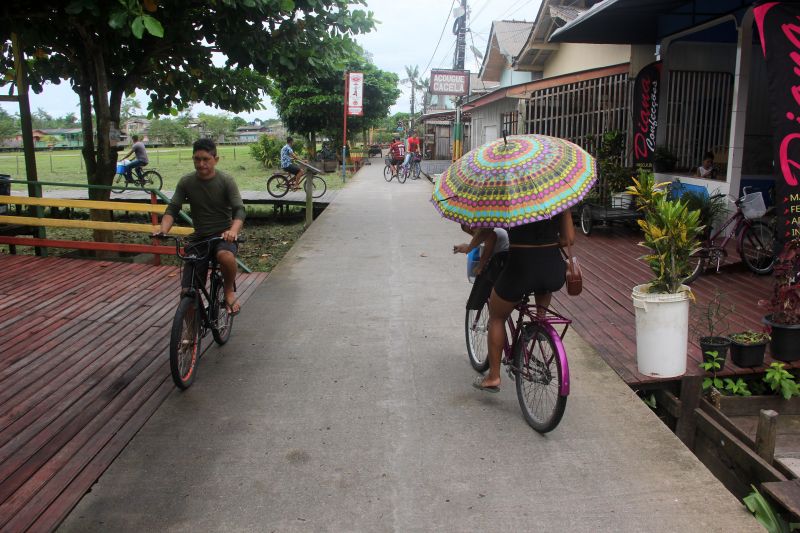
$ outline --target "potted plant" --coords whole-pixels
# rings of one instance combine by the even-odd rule
[[[757,332],[750,330],[732,334],[729,336],[731,343],[730,349],[732,362],[739,367],[754,367],[762,365],[764,361],[764,354],[767,344],[770,340],[770,335],[764,332]]]
[[[645,217],[637,222],[644,233],[644,241],[640,244],[651,251],[641,258],[648,264],[655,277],[648,283],[634,287],[632,296],[636,314],[637,364],[640,373],[651,376],[672,377],[685,374],[688,342],[689,301],[693,296],[690,288],[681,283],[691,272],[690,257],[698,248],[702,227],[699,222],[699,212],[690,210],[682,201],[668,199],[665,189],[666,183],[656,183],[653,172],[642,171],[628,191],[637,198],[637,204]]]
[[[713,297],[703,306],[699,309],[692,326],[694,334],[697,336],[704,362],[709,362],[711,353],[715,353],[719,361],[720,369],[724,369],[725,363],[731,342],[728,337],[721,335],[729,326],[728,317],[734,310],[735,306],[729,303],[722,291],[716,290]]]
[[[759,303],[768,308],[769,314],[763,318],[763,322],[769,326],[771,334],[771,353],[773,358],[788,362],[800,359],[800,240],[796,239],[788,242],[776,260],[774,268],[774,283],[772,296],[769,301]]]

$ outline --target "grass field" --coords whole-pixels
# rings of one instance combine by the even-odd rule
[[[250,155],[249,145],[239,146],[219,146],[218,151],[220,160],[217,168],[231,175],[237,180],[240,190],[264,191],[266,187],[266,179],[279,169],[266,169]],[[79,150],[67,150],[63,151],[36,151],[36,164],[39,181],[51,182],[86,183],[85,167]],[[191,158],[191,147],[180,147],[147,149],[150,162],[148,168],[157,169],[164,179],[164,190],[173,190],[179,178],[193,170]],[[26,180],[24,155],[20,153],[0,153],[0,174],[9,174],[13,179]],[[337,189],[342,187],[340,170],[339,174],[333,173],[326,174],[326,180],[329,189]],[[14,190],[25,190],[25,185],[13,185]]]

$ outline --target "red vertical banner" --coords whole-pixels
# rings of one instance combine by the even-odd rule
[[[773,156],[775,180],[775,204],[777,219],[778,239],[782,242],[800,236],[800,185],[797,180],[800,175],[800,5],[793,2],[764,2],[754,8],[755,22],[757,26],[766,63],[773,130]]]
[[[662,62],[654,62],[644,67],[637,75],[634,88],[633,113],[634,126],[633,139],[633,160],[635,168],[652,171],[656,141],[656,132],[657,128],[659,88]]]
[[[349,72],[347,79],[347,114],[353,116],[363,116],[363,95],[364,77],[363,73],[357,72]]]

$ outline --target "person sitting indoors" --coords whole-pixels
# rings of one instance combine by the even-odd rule
[[[398,166],[403,163],[405,152],[404,144],[400,141],[398,137],[394,137],[389,149],[391,171],[393,176],[396,176],[398,171]]]
[[[717,171],[713,164],[714,158],[714,153],[709,150],[704,156],[701,166],[697,167],[696,172],[696,177],[711,179],[715,179],[716,177]]]
[[[489,299],[488,350],[489,371],[486,376],[478,376],[472,386],[486,392],[499,392],[501,357],[506,337],[505,323],[519,301],[527,294],[533,293],[538,313],[543,316],[550,304],[553,292],[558,290],[566,283],[566,264],[559,249],[573,243],[575,234],[570,210],[567,210],[549,219],[509,228],[509,253],[507,262],[495,283]]]
[[[125,177],[128,182],[132,182],[132,171],[135,170],[138,178],[142,179],[142,172],[140,167],[146,166],[149,162],[148,156],[145,147],[144,143],[140,141],[138,135],[132,135],[131,138],[133,143],[129,152],[121,158],[124,160],[133,154],[135,157],[125,165]]]
[[[306,172],[294,163],[300,160],[295,153],[292,147],[293,143],[293,138],[287,136],[286,143],[282,148],[280,152],[280,165],[283,170],[292,176],[290,183],[290,188],[295,189],[299,188],[300,181]]]

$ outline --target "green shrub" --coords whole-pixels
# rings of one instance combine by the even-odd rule
[[[268,135],[264,135],[255,143],[250,145],[250,149],[252,157],[259,161],[266,169],[277,167],[280,161],[280,151],[285,143],[275,137]]]

